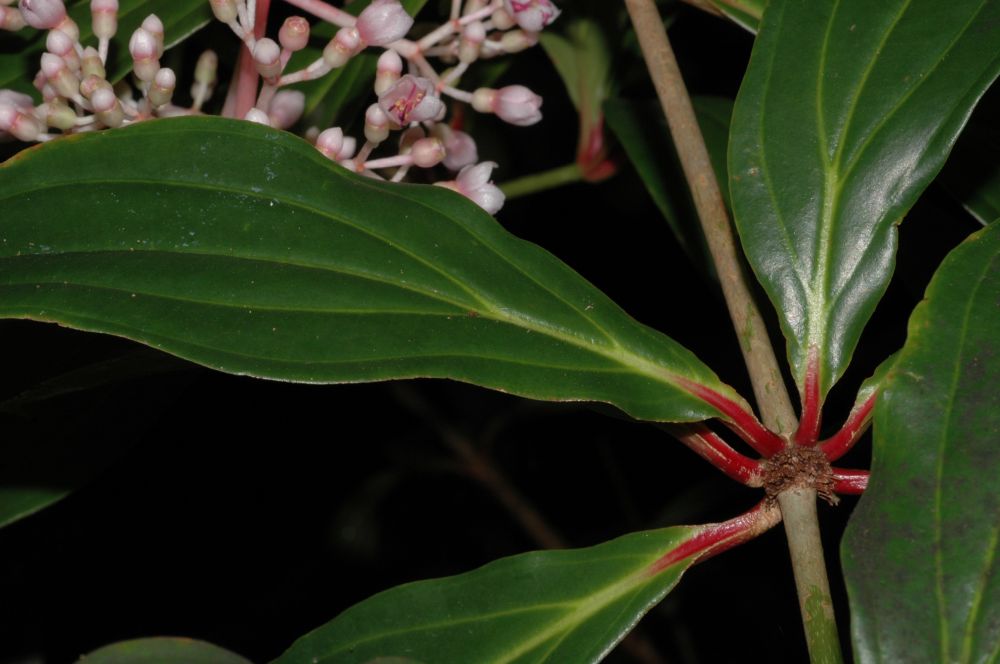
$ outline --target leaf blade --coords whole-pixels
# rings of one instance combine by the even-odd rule
[[[503,559],[458,576],[413,583],[387,590],[345,611],[336,619],[301,638],[273,664],[364,662],[376,657],[404,656],[427,662],[596,662],[603,658],[643,615],[671,589],[691,563],[691,558],[650,573],[657,560],[701,532],[698,528],[676,527],[632,534],[586,549],[533,552]]]
[[[977,101],[1000,70],[1000,59],[992,46],[989,27],[1000,19],[1000,6],[976,0],[943,6],[921,0],[884,3],[778,1],[770,3],[734,113],[730,151],[733,203],[737,226],[751,264],[780,315],[796,382],[803,389],[814,353],[822,397],[844,372],[865,324],[886,287],[894,262],[896,224],[939,170]]]
[[[0,230],[6,241],[0,253],[0,315],[56,321],[83,329],[118,334],[227,372],[306,382],[349,382],[411,377],[448,377],[541,399],[606,401],[639,418],[703,419],[719,413],[681,386],[686,380],[700,383],[736,402],[742,401],[693,355],[668,338],[635,322],[586,281],[545,251],[506,233],[494,220],[466,200],[440,188],[383,185],[346,173],[305,143],[286,134],[216,118],[180,118],[146,123],[118,131],[75,137],[23,152],[0,169],[5,214]],[[114,157],[142,149],[150,158],[130,161]]]
[[[947,257],[928,288],[926,297],[911,317],[907,342],[893,365],[875,408],[873,465],[869,487],[853,515],[843,541],[844,570],[852,608],[852,631],[859,662],[912,661],[933,657],[956,662],[987,661],[997,656],[1000,639],[1000,559],[996,554],[1000,530],[1000,453],[995,443],[1000,432],[1000,403],[994,386],[1000,382],[1000,361],[995,342],[1000,325],[1000,225],[995,223],[970,237]]]
[[[250,664],[249,660],[208,642],[178,637],[150,637],[123,641],[108,645],[81,657],[78,661],[82,664]]]

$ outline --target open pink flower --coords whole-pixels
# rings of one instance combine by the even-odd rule
[[[404,126],[412,122],[420,122],[439,119],[444,114],[445,106],[441,99],[436,95],[433,83],[425,78],[405,75],[380,95],[378,104],[397,125]]]
[[[408,33],[414,22],[413,18],[407,13],[398,0],[375,0],[359,14],[355,25],[363,41],[368,45],[383,46],[402,38]]]
[[[549,0],[505,0],[505,7],[520,27],[526,31],[538,32],[553,22],[560,15],[560,10]]]
[[[503,206],[505,199],[504,193],[489,180],[492,170],[498,165],[494,162],[483,162],[476,165],[465,166],[459,173],[455,180],[434,183],[438,186],[446,187],[463,195],[491,214],[495,214]]]

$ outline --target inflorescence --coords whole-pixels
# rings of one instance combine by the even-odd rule
[[[407,38],[415,22],[398,0],[373,0],[357,17],[321,0],[285,0],[289,4],[339,28],[318,59],[299,71],[286,72],[292,54],[308,46],[311,27],[305,16],[290,16],[280,28],[275,41],[256,30],[257,0],[209,0],[213,12],[243,43],[255,73],[250,90],[242,79],[231,86],[222,114],[286,130],[303,116],[305,95],[286,86],[322,77],[343,66],[368,47],[382,49],[372,87],[377,98],[364,113],[364,143],[344,133],[341,127],[309,128],[305,134],[323,155],[352,170],[376,178],[400,182],[412,168],[443,167],[458,174],[453,179],[435,183],[461,193],[492,214],[501,208],[505,196],[489,179],[496,162],[480,161],[476,144],[472,136],[445,121],[448,98],[521,127],[540,121],[542,98],[521,85],[467,91],[459,87],[461,77],[475,61],[522,51],[538,43],[538,33],[558,17],[559,11],[550,0],[451,0],[450,19],[416,39]],[[194,70],[190,107],[172,103],[178,75],[159,64],[164,48],[164,25],[157,16],[150,14],[129,38],[128,48],[132,61],[131,79],[112,83],[106,70],[109,44],[117,32],[118,0],[90,0],[92,27],[97,45],[83,46],[77,24],[68,16],[62,0],[17,0],[0,0],[0,29],[16,31],[28,26],[49,32],[34,85],[44,101],[37,105],[31,96],[11,90],[0,90],[0,139],[12,137],[25,142],[44,142],[62,135],[123,126],[151,118],[201,114],[217,83],[217,55],[209,49],[200,56]],[[379,145],[387,144],[394,131],[400,133],[394,155],[372,158]],[[250,92],[249,110],[240,109],[240,89]],[[430,59],[448,67],[439,73]]]

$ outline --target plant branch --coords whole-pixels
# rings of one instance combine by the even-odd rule
[[[654,0],[625,0],[695,203],[744,357],[762,418],[769,429],[788,438],[797,430],[798,424],[761,316],[747,283],[729,219],[688,94]],[[791,488],[777,495],[789,545],[811,661],[836,664],[842,661],[836,625],[826,572],[816,510],[816,491],[812,488]],[[799,437],[807,437],[819,422],[818,412],[811,414]]]
[[[626,0],[626,4],[672,135],[719,277],[732,321],[736,330],[762,419],[769,429],[783,435],[792,434],[797,424],[795,414],[761,315],[747,283],[724,202],[688,95],[659,13],[653,0]]]
[[[499,186],[508,199],[512,199],[569,184],[582,181],[584,175],[576,161],[570,164],[537,173],[528,175],[505,182]]]
[[[812,664],[839,664],[843,661],[831,595],[828,582],[816,510],[817,493],[813,488],[791,488],[777,495],[785,526],[810,658]]]

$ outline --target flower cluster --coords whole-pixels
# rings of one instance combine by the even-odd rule
[[[376,99],[364,113],[364,142],[344,134],[340,127],[308,129],[306,135],[322,154],[348,168],[375,178],[401,181],[411,168],[441,167],[457,173],[454,179],[436,183],[460,192],[493,214],[503,205],[503,193],[489,181],[495,162],[480,162],[475,140],[453,123],[444,123],[449,99],[522,127],[541,121],[542,98],[523,86],[462,90],[458,82],[473,62],[523,50],[538,43],[538,33],[560,14],[550,0],[451,0],[450,19],[415,41],[406,38],[415,22],[398,0],[373,0],[357,17],[321,0],[285,0],[292,5],[339,28],[317,59],[298,71],[286,71],[293,54],[309,45],[310,21],[301,16],[289,17],[279,29],[276,42],[257,29],[257,0],[208,0],[216,18],[227,25],[245,45],[246,57],[229,90],[223,114],[287,130],[299,121],[305,106],[304,94],[285,87],[321,77],[346,64],[366,48],[382,49],[373,86]],[[39,106],[28,95],[0,89],[0,137],[6,134],[23,141],[45,141],[62,134],[119,126],[154,117],[199,113],[215,87],[217,58],[211,50],[204,53],[195,68],[191,107],[179,107],[170,102],[178,80],[171,69],[159,67],[163,49],[163,24],[151,14],[130,37],[128,47],[132,60],[132,83],[109,83],[105,69],[109,42],[117,30],[118,0],[90,0],[95,47],[80,44],[78,27],[66,13],[62,0],[18,0],[0,0],[0,29],[15,30],[28,26],[49,32],[35,85],[44,100]],[[393,144],[388,156],[374,157],[374,151]],[[440,74],[431,60],[447,66]]]

